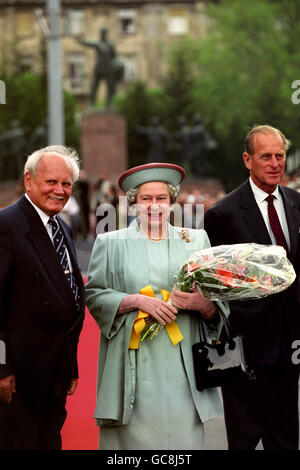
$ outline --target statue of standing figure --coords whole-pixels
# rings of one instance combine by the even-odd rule
[[[137,133],[143,136],[146,136],[148,143],[148,149],[146,157],[146,163],[159,162],[166,162],[167,157],[167,153],[170,148],[171,141],[168,133],[164,127],[160,125],[160,120],[157,116],[153,116],[149,126],[145,127],[139,125],[135,125],[135,129]]]
[[[1,132],[0,138],[1,154],[0,177],[3,180],[17,180],[22,176],[26,155],[25,156],[26,148],[26,142],[24,132],[19,120],[13,119],[10,123],[10,129]]]
[[[124,74],[124,66],[117,58],[115,48],[112,42],[108,40],[108,29],[104,27],[100,29],[99,41],[86,41],[76,37],[76,39],[81,45],[94,48],[96,52],[97,59],[94,69],[90,93],[90,102],[91,106],[95,105],[98,87],[102,80],[106,81],[107,95],[107,109],[112,109],[112,100],[116,90],[117,83],[123,80]]]
[[[211,138],[209,134],[206,130],[199,115],[197,113],[193,118],[193,122],[191,128],[191,141],[192,145],[191,160],[191,171],[199,176],[204,176],[208,173],[209,167],[208,152],[213,149],[217,146],[216,142]]]
[[[202,177],[207,175],[209,168],[209,163],[208,152],[216,147],[217,145],[206,130],[199,115],[195,113],[191,125],[187,124],[185,116],[178,116],[178,123],[179,129],[174,134],[174,139],[177,145],[180,163],[183,167],[196,176]]]
[[[35,151],[36,150],[46,147],[48,142],[47,123],[47,119],[44,119],[33,131],[28,140],[27,147],[27,154],[29,155]]]
[[[192,156],[192,145],[193,147],[192,138],[192,132],[190,126],[187,124],[185,116],[179,115],[177,123],[178,121],[179,130],[174,133],[174,139],[178,146],[180,165],[189,170],[188,166],[189,167]]]

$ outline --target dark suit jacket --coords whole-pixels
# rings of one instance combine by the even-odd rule
[[[294,267],[297,275],[295,282],[284,292],[272,295],[264,299],[234,302],[230,302],[230,323],[234,334],[244,334],[245,342],[250,359],[254,365],[269,365],[275,363],[282,348],[284,342],[290,346],[293,339],[300,339],[300,286],[299,282],[300,260],[300,194],[292,189],[280,186],[280,191],[283,199],[290,237],[290,248],[288,256]],[[205,213],[204,225],[213,246],[225,244],[245,243],[249,242],[270,245],[271,241],[264,221],[253,194],[249,181],[248,181],[226,196]]]
[[[0,211],[0,336],[6,343],[7,360],[5,365],[0,365],[0,378],[15,373],[17,391],[65,396],[71,379],[78,376],[77,361],[77,344],[84,317],[84,287],[81,274],[76,259],[76,255],[69,227],[62,219],[57,217],[64,233],[74,272],[81,296],[81,311],[76,311],[74,297],[64,274],[49,236],[37,212],[24,195],[17,203]]]

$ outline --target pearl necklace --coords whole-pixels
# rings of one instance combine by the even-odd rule
[[[158,242],[159,241],[161,241],[166,238],[167,233],[163,234],[161,237],[157,238],[152,237],[148,237],[150,240]]]
[[[165,231],[162,235],[162,236],[155,238],[157,237],[152,237],[145,233],[144,233],[142,229],[141,228],[141,233],[150,240],[153,241],[157,242],[161,241],[167,237],[168,231],[168,230]]]

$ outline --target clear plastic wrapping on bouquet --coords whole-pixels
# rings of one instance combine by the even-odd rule
[[[194,253],[182,266],[177,276],[175,288],[182,291],[189,292],[195,286],[205,298],[215,301],[245,300],[252,298],[262,298],[285,290],[294,282],[296,275],[293,267],[287,257],[284,248],[274,245],[263,245],[252,243],[224,245],[207,248]]]

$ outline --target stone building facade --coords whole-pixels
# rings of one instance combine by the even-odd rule
[[[79,44],[74,38],[79,37],[85,40],[97,40],[102,26],[108,29],[109,40],[114,43],[119,59],[123,62],[125,69],[125,79],[120,90],[133,80],[138,79],[146,81],[149,86],[157,86],[164,72],[165,59],[169,48],[173,42],[187,35],[200,41],[205,34],[207,25],[205,10],[206,0],[164,0],[156,1],[130,0],[108,0],[104,1],[88,0],[61,0],[61,22],[62,30],[68,29],[62,39],[63,69],[64,87],[77,95],[79,101],[85,102],[89,92],[91,75],[95,62],[94,51]],[[45,62],[45,42],[34,11],[40,8],[46,17],[46,0],[0,0],[0,63],[8,67],[13,63],[21,70],[31,69],[39,72]],[[98,99],[105,92],[100,86]]]

